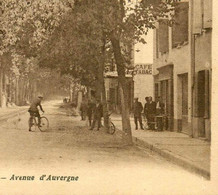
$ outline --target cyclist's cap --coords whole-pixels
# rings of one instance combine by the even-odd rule
[[[43,95],[38,95],[38,98],[43,98]]]

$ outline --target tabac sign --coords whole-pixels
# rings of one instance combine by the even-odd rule
[[[137,76],[137,74],[141,74],[152,75],[152,64],[136,64],[134,70],[134,72]]]

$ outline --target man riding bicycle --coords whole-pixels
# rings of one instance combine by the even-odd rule
[[[41,126],[40,114],[39,113],[38,106],[39,106],[41,111],[44,113],[44,111],[42,107],[41,102],[43,98],[42,94],[41,96],[40,94],[37,99],[34,100],[31,104],[29,109],[28,110],[28,111],[30,114],[29,130],[30,132],[31,130],[31,125],[32,127],[31,121],[32,123],[32,117],[34,116],[38,118],[38,125]]]

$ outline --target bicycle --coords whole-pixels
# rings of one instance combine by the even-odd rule
[[[148,129],[148,122],[146,117],[144,116],[142,116],[142,122],[144,130]]]
[[[41,132],[44,132],[48,130],[49,126],[49,120],[44,116],[40,116],[40,120],[41,122],[39,126],[38,121],[36,118],[36,114],[35,113],[31,116],[30,117],[28,123],[29,121],[29,125],[30,127],[35,126],[35,130],[37,126],[38,128]]]
[[[108,133],[112,135],[115,133],[116,129],[116,128],[112,121],[111,120],[110,115],[113,113],[109,113],[111,114],[108,114],[108,120],[109,124]]]

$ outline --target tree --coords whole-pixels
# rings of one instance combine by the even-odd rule
[[[111,44],[117,68],[121,96],[122,120],[125,141],[131,144],[132,140],[128,106],[127,97],[127,89],[125,71],[131,66],[127,49],[137,41],[144,43],[144,39],[140,36],[147,33],[148,29],[155,28],[156,22],[160,19],[171,20],[173,13],[174,5],[179,0],[167,0],[163,1],[157,0],[153,1],[147,0],[136,2],[124,0],[110,0],[112,1],[103,0],[99,1],[95,0],[75,0],[73,4],[71,1],[49,0],[45,1],[41,0],[29,2],[25,1],[11,0],[11,2],[4,0],[1,5],[3,12],[1,18],[4,18],[1,23],[3,27],[0,32],[1,36],[1,46],[0,51],[4,53],[9,50],[13,52],[17,51],[28,57],[40,55],[37,53],[43,47],[50,36],[59,28],[63,36],[57,45],[58,51],[56,48],[51,52],[54,58],[56,64],[59,64],[59,69],[68,71],[75,77],[81,79],[81,82],[86,82],[90,85],[90,80],[98,78],[102,80],[102,73],[104,69],[105,59],[105,47],[108,42]],[[72,48],[68,51],[61,51],[61,48]],[[75,37],[70,39],[66,43],[67,37]],[[99,85],[99,89],[104,89],[103,85]],[[59,63],[60,56],[64,60]],[[35,52],[30,48],[34,48]]]
[[[124,134],[124,138],[127,143],[132,143],[131,129],[130,125],[128,105],[127,99],[128,95],[126,82],[126,70],[131,67],[128,48],[137,42],[145,43],[145,42],[141,35],[146,34],[149,29],[155,28],[156,22],[160,19],[164,19],[171,21],[175,4],[178,0],[156,1],[144,0],[134,3],[130,1],[120,0],[113,0],[109,1],[105,0],[100,1],[94,0],[78,0],[68,11],[62,21],[65,25],[59,26],[59,31],[63,32],[61,38],[71,37],[63,47],[63,42],[59,41],[59,48],[70,48],[69,52],[66,56],[66,50],[58,55],[57,60],[62,54],[62,59],[66,59],[62,63],[61,69],[70,72],[73,76],[81,79],[81,81],[86,81],[90,82],[91,77],[102,79],[103,78],[102,73],[104,69],[105,59],[105,46],[109,42],[112,47],[115,61],[117,66],[118,78],[120,89],[121,99],[122,121]],[[104,89],[103,85],[98,85],[100,89]],[[54,59],[57,57],[54,50]],[[97,73],[92,70],[98,70]]]
[[[0,57],[2,60],[2,67],[9,69],[14,73],[19,76],[19,80],[29,79],[23,84],[33,87],[30,85],[28,85],[28,81],[33,80],[33,76],[31,78],[27,75],[31,75],[31,71],[35,71],[38,67],[37,66],[37,61],[38,53],[41,47],[52,33],[55,27],[58,25],[63,13],[65,13],[69,8],[69,3],[57,0],[37,0],[33,1],[19,0],[1,0],[0,3]],[[10,57],[11,63],[6,60],[4,60],[6,55]],[[32,76],[37,74],[36,71]],[[29,68],[33,65],[35,67]],[[23,96],[22,94],[19,96]],[[35,63],[28,63],[33,62]]]
[[[156,22],[160,19],[164,19],[171,20],[173,7],[178,0],[157,1],[153,1],[143,0],[139,2],[134,3],[130,1],[120,0],[113,0],[109,1],[105,0],[100,1],[94,0],[85,0],[80,2],[76,5],[76,9],[84,10],[84,8],[88,6],[90,8],[88,13],[86,13],[89,17],[86,22],[90,21],[94,26],[97,22],[101,26],[100,28],[112,44],[114,56],[116,62],[118,75],[118,80],[120,84],[121,99],[122,117],[122,123],[124,134],[124,138],[127,143],[132,143],[131,128],[130,124],[127,97],[128,98],[125,72],[128,67],[125,60],[124,55],[125,46],[132,43],[134,44],[137,40],[144,43],[144,39],[140,36],[147,33],[149,28],[150,29],[156,28],[155,27]]]
[[[89,7],[83,7],[86,11],[79,9],[73,11],[75,12],[67,13],[62,22],[44,48],[46,49],[42,51],[43,56],[40,64],[46,65],[49,67],[58,68],[62,73],[69,74],[73,77],[79,79],[81,84],[90,87],[95,88],[97,92],[97,98],[102,98],[104,110],[104,118],[105,126],[108,127],[108,119],[106,98],[106,94],[104,83],[104,75],[105,55],[106,45],[107,41],[105,35],[102,34],[101,27],[99,24],[92,25],[92,23],[87,21],[88,16],[83,13],[89,13]]]

